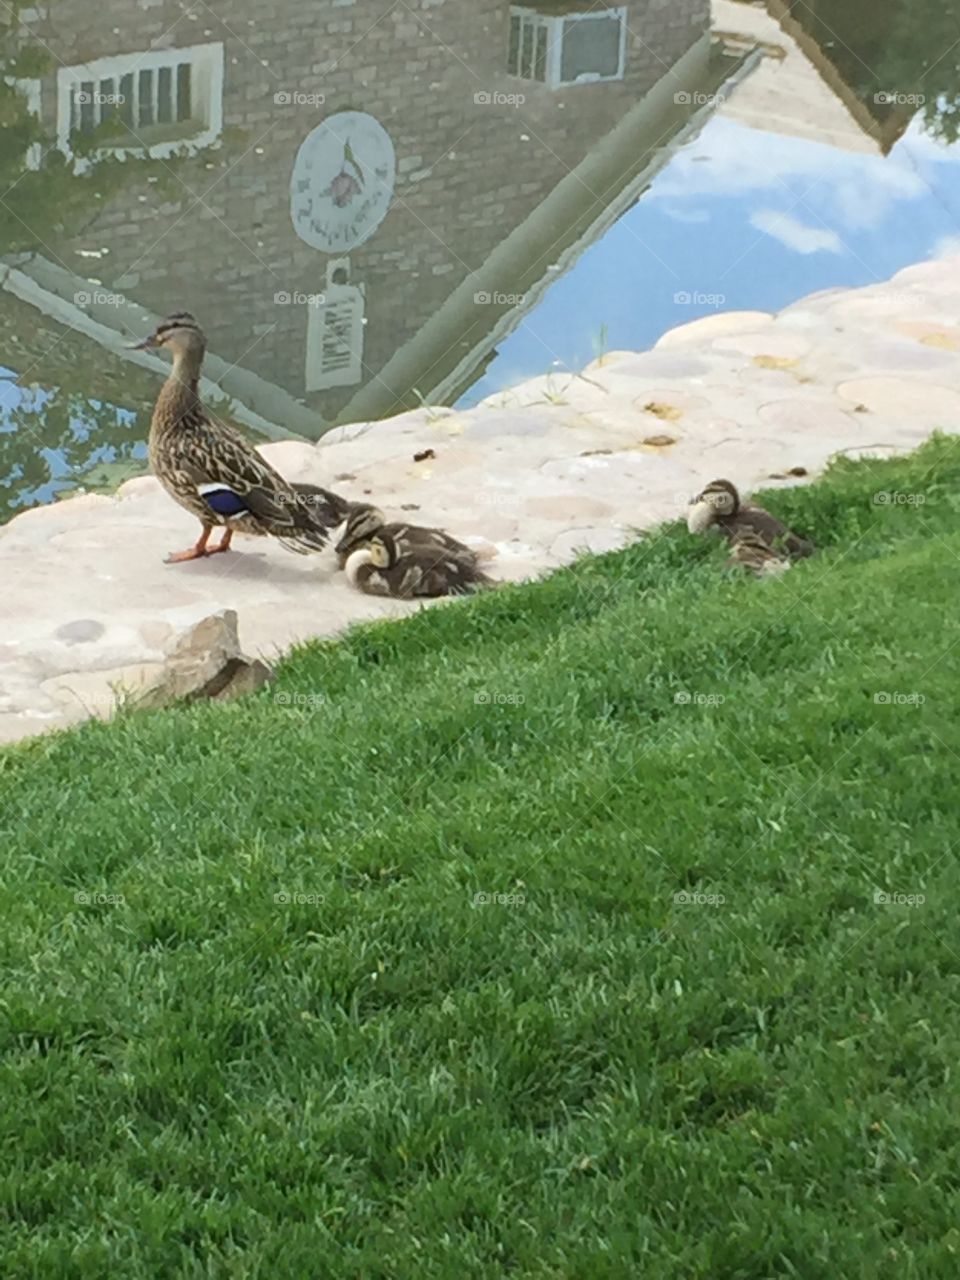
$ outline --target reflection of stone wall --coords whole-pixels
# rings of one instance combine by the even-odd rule
[[[82,273],[88,265],[75,249],[107,245],[111,254],[96,264],[96,276],[156,312],[184,306],[197,311],[217,352],[302,395],[307,315],[304,307],[274,305],[276,291],[322,292],[327,258],[298,240],[290,221],[288,187],[296,148],[324,115],[347,108],[369,111],[388,129],[396,146],[398,171],[394,204],[377,234],[351,256],[353,279],[368,290],[365,362],[373,374],[422,326],[469,271],[473,271],[636,101],[693,44],[708,24],[708,0],[628,0],[630,29],[625,80],[556,90],[507,76],[508,0],[423,0],[417,11],[382,0],[225,0],[217,14],[202,6],[193,22],[170,0],[157,0],[132,14],[123,0],[61,0],[47,25],[35,28],[65,62],[157,47],[221,40],[225,45],[224,145],[218,152],[177,164],[174,195],[136,179],[79,240],[54,247],[64,262]],[[277,106],[273,95],[282,90],[325,95],[324,107]],[[475,92],[525,93],[523,107],[475,105]],[[310,402],[331,417],[356,388],[317,394]],[[43,117],[53,125],[55,76],[43,83]]]

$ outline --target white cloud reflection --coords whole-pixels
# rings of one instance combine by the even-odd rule
[[[789,214],[770,209],[762,209],[751,215],[750,224],[756,229],[774,238],[788,248],[805,255],[821,252],[841,253],[843,249],[842,241],[836,232],[828,229],[808,226]]]
[[[825,144],[763,132],[719,116],[714,118],[692,146],[680,152],[654,185],[647,199],[667,201],[675,208],[680,201],[725,196],[747,198],[755,205],[757,192],[765,193],[765,203],[781,205],[783,212],[804,210],[843,232],[867,230],[880,226],[896,203],[919,200],[929,195],[929,185],[917,168],[917,160],[934,154],[943,159],[944,151],[913,126],[904,140],[906,147],[899,146],[887,157],[845,151]]]

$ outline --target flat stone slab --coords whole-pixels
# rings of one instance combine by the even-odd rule
[[[774,318],[770,313],[757,311],[728,311],[702,317],[670,330],[659,339],[656,345],[657,350],[695,344],[723,336],[754,332],[773,323]]]
[[[835,453],[875,455],[913,448],[935,430],[960,430],[960,257],[909,268],[887,283],[856,291],[830,290],[799,302],[776,317],[760,312],[717,313],[665,334],[653,352],[610,352],[578,375],[553,373],[494,396],[469,412],[425,408],[385,421],[339,427],[316,445],[295,440],[264,444],[261,451],[289,479],[324,484],[355,500],[376,500],[390,516],[441,526],[490,555],[486,570],[497,579],[518,581],[535,577],[583,553],[618,549],[640,530],[682,515],[687,501],[713,477],[728,476],[746,490],[788,482],[792,467],[816,474]],[[243,651],[271,663],[296,642],[337,634],[355,622],[400,617],[430,606],[370,598],[351,589],[329,553],[301,558],[266,540],[237,538],[229,555],[168,567],[163,556],[195,540],[196,523],[170,500],[151,476],[126,481],[115,496],[85,495],[22,513],[0,530],[0,579],[4,586],[0,640],[0,743],[109,713],[154,677],[180,635],[208,615],[235,609]]]

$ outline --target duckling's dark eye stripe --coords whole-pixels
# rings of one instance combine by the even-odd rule
[[[359,513],[348,522],[347,533],[348,537],[355,540],[375,532],[380,526],[380,520],[371,513],[365,511]]]

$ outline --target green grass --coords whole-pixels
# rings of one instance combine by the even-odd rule
[[[837,466],[821,484],[768,496],[770,504],[823,549],[781,580],[758,583],[725,573],[723,549],[675,528],[526,588],[511,588],[297,651],[274,686],[244,703],[128,716],[0,753],[2,1052],[0,1059],[0,1275],[13,1277],[586,1278],[956,1277],[960,1260],[957,894],[960,642],[960,452],[941,438],[905,461]],[[877,905],[876,892],[924,896],[922,905]],[[924,505],[873,502],[876,491],[923,496]],[[123,903],[76,901],[76,895],[123,895]],[[474,906],[478,892],[515,899]],[[284,892],[323,900],[275,902]]]

